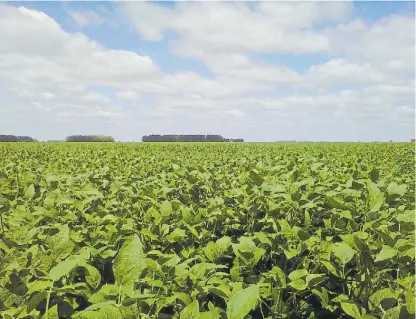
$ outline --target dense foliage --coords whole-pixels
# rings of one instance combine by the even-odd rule
[[[226,143],[144,144],[40,144],[0,143],[0,318],[230,318],[412,318],[414,313],[415,261],[414,145],[410,143],[396,144],[239,144]]]
[[[115,142],[114,138],[110,136],[94,135],[71,135],[73,136],[69,136],[66,138],[66,142]]]
[[[244,142],[244,140],[240,138],[238,139],[231,139],[225,138],[220,135],[149,135],[142,137],[142,142]]]
[[[23,136],[5,135],[0,135],[0,142],[36,142],[36,140],[31,137],[27,136]]]

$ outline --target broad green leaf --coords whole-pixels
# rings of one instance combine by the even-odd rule
[[[289,250],[284,250],[284,253],[287,259],[289,260],[293,258],[299,254],[299,251],[296,249],[291,249],[288,251]]]
[[[210,287],[208,290],[209,292],[222,298],[227,301],[228,300],[230,295],[231,295],[231,292],[227,286],[223,285],[222,286]]]
[[[378,169],[373,169],[369,174],[370,178],[372,181],[372,182],[376,183],[379,177],[380,172],[379,171]]]
[[[254,169],[255,170],[251,170],[249,173],[251,180],[258,186],[259,186],[264,182],[264,178],[261,176],[260,175],[258,171]]]
[[[32,199],[34,197],[35,193],[35,188],[33,184],[31,184],[26,190],[24,196],[28,199]]]
[[[161,211],[161,215],[164,216],[168,216],[172,214],[173,210],[172,203],[168,201],[164,201],[161,205],[160,207]]]
[[[325,279],[326,275],[324,274],[308,274],[305,279],[308,286],[311,287],[316,285]]]
[[[339,272],[331,262],[327,260],[320,260],[320,263],[332,274],[338,277],[339,277]]]
[[[49,279],[50,277],[53,282],[57,281],[64,276],[68,275],[77,265],[77,261],[74,259],[68,259],[59,263],[55,266],[49,271]]]
[[[360,313],[360,308],[354,303],[351,301],[350,301],[344,300],[346,301],[341,301],[341,307],[345,312],[347,314],[353,318],[360,319],[362,318],[361,311]]]
[[[302,278],[308,275],[308,271],[305,269],[299,269],[291,272],[288,276],[288,278],[292,281]]]
[[[85,267],[87,271],[87,276],[86,274],[85,278],[87,282],[93,289],[97,289],[100,286],[101,282],[101,276],[98,270],[94,267],[90,265],[86,265],[83,267]]]
[[[389,259],[390,259],[397,255],[395,254],[397,253],[394,248],[391,247],[386,245],[383,245],[381,251],[376,255],[375,262],[383,261]]]
[[[384,202],[384,196],[383,194],[375,183],[371,181],[367,181],[367,187],[369,194],[369,199],[370,212],[374,212],[379,210],[383,204]]]
[[[333,254],[339,259],[342,265],[346,264],[353,258],[356,253],[356,251],[349,246],[349,245],[344,242],[340,242],[333,245],[332,250]]]
[[[224,236],[216,241],[216,248],[217,248],[220,253],[221,251],[221,253],[226,251],[231,243],[231,238],[227,236]]]
[[[416,213],[415,210],[410,210],[412,211],[406,211],[402,213],[399,213],[396,218],[400,222],[413,223],[414,225],[416,217]]]
[[[200,317],[199,304],[198,300],[195,300],[184,308],[181,312],[180,315],[180,319],[197,319]]]
[[[116,282],[121,285],[127,284],[132,282],[137,279],[143,270],[146,266],[145,257],[144,258],[142,243],[137,235],[133,235],[128,238],[124,243],[117,255],[113,265],[113,271],[115,278]]]
[[[295,289],[298,290],[304,290],[308,287],[307,286],[306,282],[302,279],[297,279],[295,280],[290,282],[289,285],[290,286]]]
[[[384,288],[372,294],[369,298],[369,309],[372,310],[380,306],[383,300],[388,299],[396,299],[396,295],[394,291],[390,288]]]
[[[416,297],[414,291],[415,290],[408,290],[406,293],[405,297],[406,307],[407,311],[411,314],[415,314],[415,301]]]
[[[111,284],[104,284],[99,290],[99,291],[92,295],[88,300],[91,303],[95,304],[99,304],[115,298],[119,293],[119,289],[120,288],[115,285]]]
[[[407,187],[407,185],[403,184],[404,185],[399,185],[395,182],[393,182],[389,184],[387,188],[387,191],[389,195],[397,195],[401,196],[405,194]]]
[[[253,285],[249,287],[238,292],[234,295],[231,298],[227,303],[227,309],[226,311],[227,315],[227,319],[244,319],[247,314],[254,308],[260,298],[260,293],[259,286]]]

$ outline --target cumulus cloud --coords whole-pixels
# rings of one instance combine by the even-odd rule
[[[354,14],[353,2],[263,2],[257,3],[211,2],[180,2],[170,6],[150,2],[118,3],[116,12],[98,10],[76,11],[67,9],[67,13],[81,28],[90,25],[102,27],[112,19],[130,26],[130,41],[164,42],[171,55],[202,62],[213,75],[208,77],[191,68],[173,72],[166,71],[158,65],[157,56],[139,54],[135,51],[116,49],[104,45],[82,33],[65,31],[58,20],[40,11],[20,6],[0,5],[0,76],[0,95],[2,99],[0,126],[7,132],[47,139],[61,138],[74,133],[100,133],[114,135],[117,139],[138,140],[142,134],[159,133],[216,133],[253,140],[300,139],[321,139],[334,129],[334,140],[410,139],[414,134],[414,98],[415,36],[413,15],[392,15],[370,22]],[[310,56],[318,56],[320,62],[310,65],[304,70],[297,68],[297,63]]]

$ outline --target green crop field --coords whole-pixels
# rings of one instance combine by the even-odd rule
[[[130,318],[233,319],[256,318],[414,318],[415,272],[415,149],[412,143],[357,144],[143,143],[1,143],[0,151],[0,318],[88,318],[107,319]]]

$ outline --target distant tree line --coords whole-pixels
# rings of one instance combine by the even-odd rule
[[[0,142],[36,142],[38,141],[32,138],[33,137],[25,136],[5,135],[0,135]]]
[[[115,142],[114,138],[110,136],[96,135],[71,135],[73,136],[69,136],[64,140],[67,142]]]
[[[232,139],[224,138],[220,135],[149,135],[142,137],[142,142],[244,142],[244,140],[240,138],[238,139]]]

